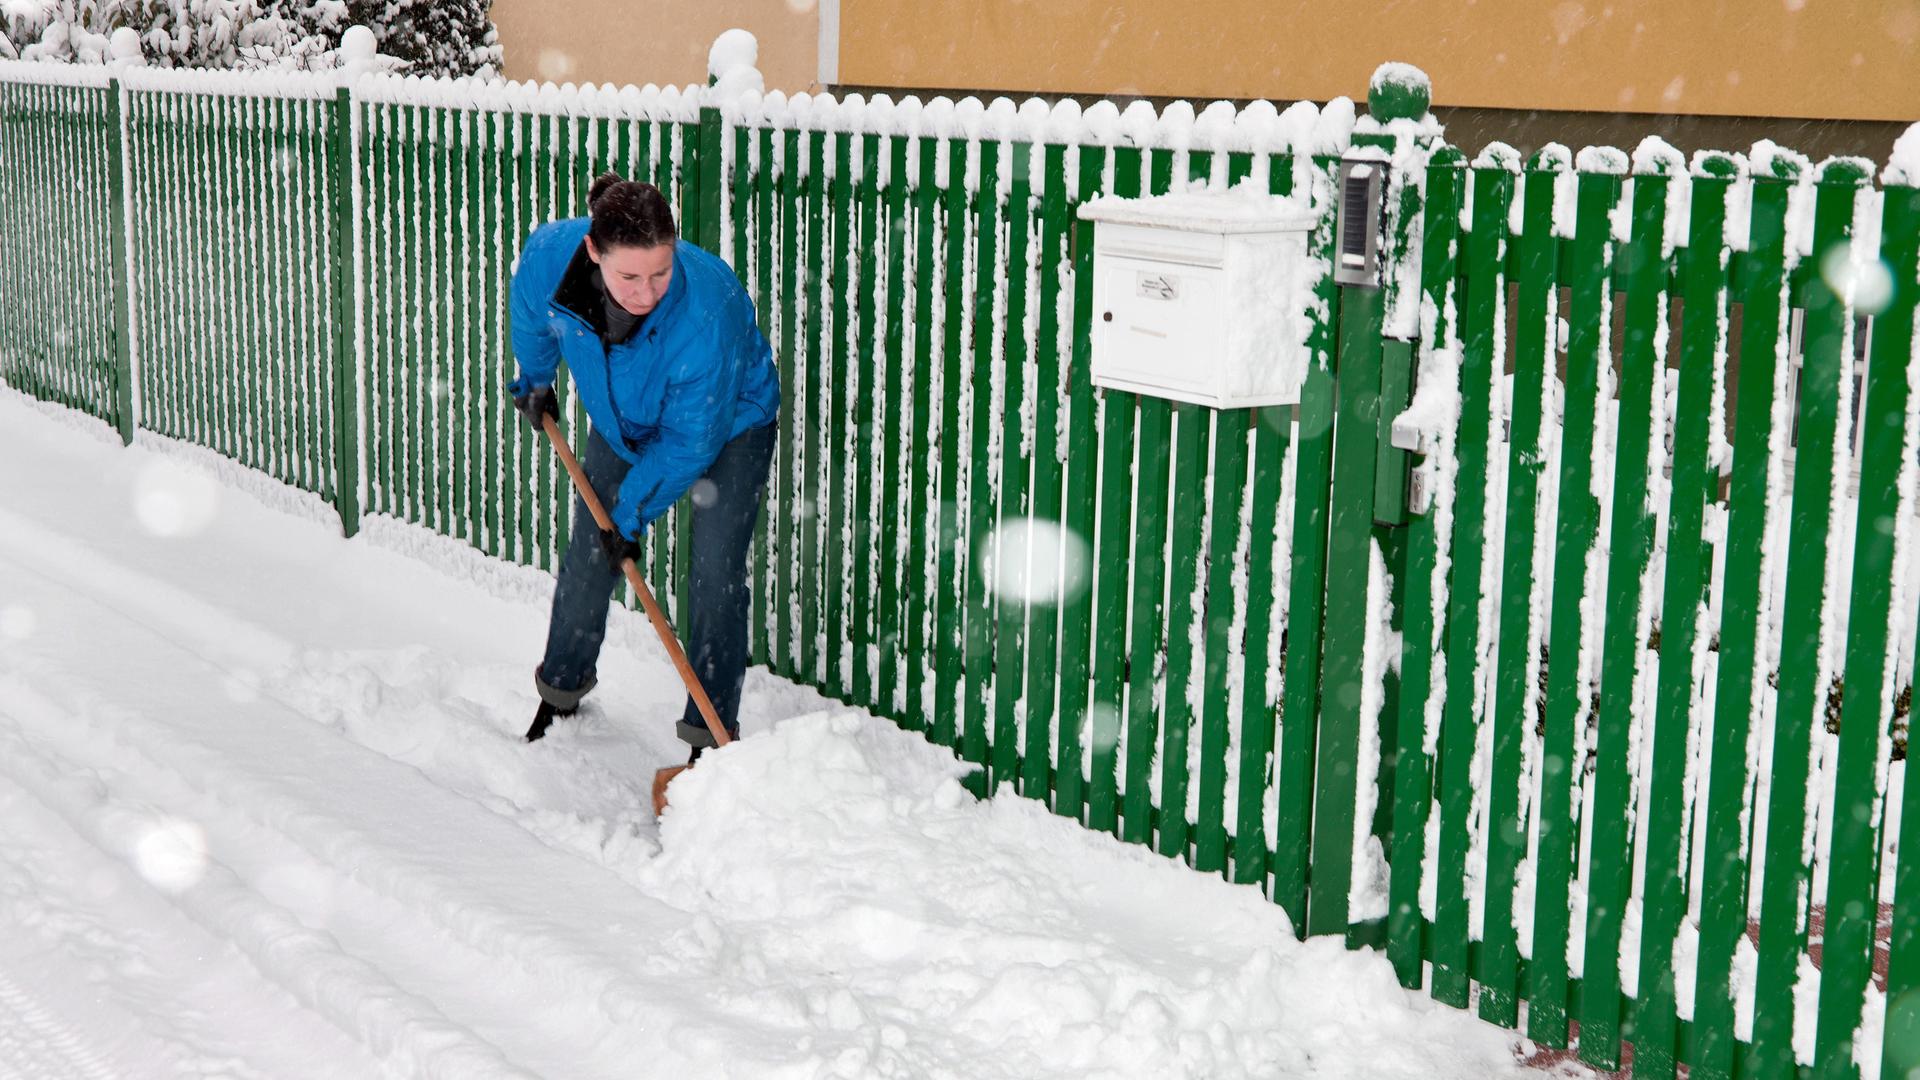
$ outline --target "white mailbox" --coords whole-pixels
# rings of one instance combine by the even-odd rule
[[[1310,259],[1308,239],[1318,219],[1302,202],[1242,187],[1227,191],[1194,191],[1140,199],[1101,197],[1080,206],[1079,217],[1095,222],[1091,381],[1097,386],[1222,408],[1235,408],[1298,403],[1309,359],[1307,339],[1312,324],[1316,284],[1327,271],[1324,260]]]

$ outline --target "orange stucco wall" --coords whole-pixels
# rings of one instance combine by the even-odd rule
[[[817,70],[819,17],[812,0],[495,0],[491,13],[505,52],[505,75],[511,79],[585,83],[684,84],[706,82],[706,57],[714,38],[731,27],[752,30],[761,44],[759,65],[769,89],[802,90],[813,86]]]
[[[1261,0],[1158,0],[840,0],[839,81],[844,84],[1067,94],[1323,100],[1340,94],[1362,98],[1370,72],[1384,59],[1411,62],[1431,74],[1437,106],[1881,120],[1920,120],[1920,0],[1346,0],[1308,5]]]

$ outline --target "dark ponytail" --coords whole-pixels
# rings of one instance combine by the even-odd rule
[[[588,195],[588,203],[589,207],[598,202],[602,195],[610,188],[624,181],[617,173],[607,172],[599,175],[591,184]]]
[[[649,248],[674,242],[678,235],[671,208],[658,188],[651,184],[625,180],[616,173],[606,172],[596,178],[589,189],[588,198],[591,220],[589,234],[600,251],[621,247]]]

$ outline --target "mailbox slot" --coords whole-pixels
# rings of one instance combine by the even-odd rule
[[[1225,236],[1197,233],[1188,233],[1150,227],[1116,224],[1111,226],[1112,233],[1096,244],[1096,250],[1104,250],[1110,257],[1176,264],[1186,266],[1219,268],[1224,265],[1226,245]]]
[[[1380,284],[1380,239],[1382,182],[1386,173],[1386,163],[1369,160],[1343,160],[1340,166],[1340,192],[1335,281],[1343,285],[1376,286]]]

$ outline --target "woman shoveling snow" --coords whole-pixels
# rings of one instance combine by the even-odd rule
[[[691,491],[692,549],[688,587],[688,659],[729,738],[735,735],[747,653],[748,594],[745,558],[768,480],[779,400],[778,375],[749,296],[726,262],[679,238],[671,210],[658,188],[608,173],[595,180],[589,194],[590,216],[554,222],[535,230],[523,246],[511,285],[511,339],[519,371],[510,388],[516,407],[537,430],[558,414],[554,385],[558,363],[565,360],[592,426],[584,451],[584,479],[609,511],[611,529],[598,525],[584,498],[576,498],[572,535],[558,572],[545,655],[535,673],[540,702],[526,739],[540,739],[555,718],[571,715],[593,687],[613,589],[648,526]],[[692,694],[677,725],[694,758],[717,741]]]

